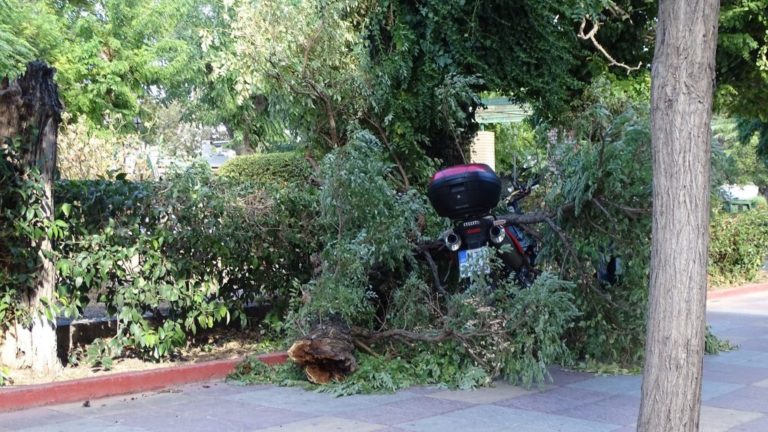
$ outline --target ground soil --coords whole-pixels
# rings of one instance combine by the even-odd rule
[[[55,381],[61,381],[108,375],[122,372],[146,370],[178,366],[182,364],[191,364],[214,360],[241,358],[247,355],[260,354],[271,350],[269,345],[264,343],[258,331],[254,330],[234,328],[218,328],[198,337],[195,343],[184,349],[171,359],[161,362],[149,362],[133,357],[115,359],[112,368],[108,371],[101,368],[94,368],[82,361],[79,365],[67,365],[55,376],[37,376],[29,370],[11,370],[10,375],[12,386],[49,383]]]

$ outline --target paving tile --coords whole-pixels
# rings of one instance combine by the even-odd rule
[[[407,423],[401,424],[397,426],[410,431],[420,432],[470,431],[477,432],[517,431],[536,432],[548,432],[552,431],[569,432],[607,432],[615,429],[618,425],[610,425],[548,414],[537,413],[490,405],[481,405],[466,409]]]
[[[612,432],[635,432],[637,431],[637,427],[636,423],[631,425],[624,426],[617,428],[619,429],[612,430]]]
[[[756,420],[741,424],[730,429],[729,432],[763,432],[768,431],[768,415],[764,415]]]
[[[732,428],[757,419],[763,416],[759,413],[712,407],[704,405],[701,409],[700,422],[700,432],[725,432]]]
[[[540,390],[529,390],[502,382],[496,382],[494,387],[480,388],[473,390],[447,390],[431,394],[429,397],[458,401],[476,404],[488,404],[498,402],[504,400],[531,394],[538,393]]]
[[[559,367],[553,367],[548,369],[552,379],[552,384],[559,386],[562,386],[590,379],[594,377],[594,375],[585,372],[571,371],[563,369]]]
[[[261,432],[314,432],[323,431],[346,432],[365,432],[380,431],[386,428],[386,426],[366,423],[332,417],[318,417],[312,419],[290,423],[281,426],[258,430]]]
[[[707,401],[732,392],[745,387],[745,385],[741,384],[725,383],[704,379],[702,386],[702,401]]]
[[[753,386],[748,386],[709,400],[705,403],[709,406],[739,410],[759,412],[762,413],[768,413],[768,388]]]
[[[285,410],[278,410],[273,408],[259,407],[250,405],[247,411],[242,410],[237,414],[222,412],[220,416],[214,415],[215,409],[204,413],[194,412],[175,412],[162,409],[149,409],[142,412],[138,416],[135,412],[132,416],[118,415],[109,419],[116,424],[133,427],[149,432],[183,431],[188,432],[237,432],[281,425],[294,421],[306,419],[308,415],[301,413],[292,413]],[[225,405],[219,404],[220,409]]]
[[[640,398],[626,395],[614,395],[607,398],[572,408],[554,411],[555,414],[596,422],[600,422],[618,425],[628,425],[637,421],[640,404]]]
[[[79,416],[95,417],[128,412],[140,412],[147,408],[156,408],[167,407],[195,400],[181,391],[180,393],[150,393],[134,395],[126,395],[116,396],[88,401],[87,405],[82,402],[58,405],[50,407],[50,409]]]
[[[215,382],[211,383],[197,383],[185,385],[180,388],[186,395],[193,397],[213,397],[224,396],[248,392],[264,390],[272,387],[270,386],[252,385],[240,385],[230,384],[223,382]]]
[[[402,391],[419,395],[427,395],[439,392],[446,389],[436,386],[413,386]]]
[[[711,362],[718,362],[732,365],[759,368],[768,368],[768,352],[740,349],[733,351],[720,354],[711,358]]]
[[[474,405],[464,402],[456,401],[423,396],[378,406],[375,409],[365,408],[347,411],[335,415],[336,416],[353,420],[376,424],[391,425],[408,422],[453,411],[470,407]]]
[[[725,363],[705,360],[703,376],[705,382],[709,380],[718,382],[740,384],[748,385],[768,379],[768,368],[757,368],[742,365],[738,367]]]
[[[62,412],[46,408],[33,408],[27,410],[5,413],[0,413],[0,425],[11,430],[18,430],[35,426],[40,426],[56,424],[81,418],[71,413]]]
[[[528,410],[542,412],[552,412],[576,407],[608,398],[612,394],[574,387],[567,386],[565,387],[557,387],[544,392],[519,397],[495,403],[497,405],[524,410]]]
[[[759,337],[755,338],[747,338],[739,342],[739,348],[744,349],[751,350],[755,351],[768,352],[768,338],[764,337]]]
[[[606,393],[627,395],[640,397],[641,393],[642,376],[598,376],[591,379],[574,383],[569,385],[570,386]]]
[[[418,397],[415,393],[401,392],[389,395],[358,395],[340,398],[336,398],[328,394],[319,393],[308,391],[298,388],[287,388],[281,387],[264,391],[248,392],[224,397],[225,400],[240,401],[265,406],[321,415],[332,415],[336,413],[349,411],[362,408],[368,408],[389,403]]]
[[[271,407],[266,407],[240,401],[229,401],[225,404],[219,403],[213,399],[201,398],[187,404],[181,404],[163,409],[169,417],[200,419],[206,422],[213,420],[219,422],[232,430],[265,428],[308,419],[317,416],[312,414]]]
[[[90,418],[80,418],[82,419],[72,420],[55,424],[42,425],[28,428],[16,429],[17,432],[147,432],[146,430],[117,423]]]

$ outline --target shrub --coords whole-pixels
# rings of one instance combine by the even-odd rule
[[[301,154],[293,152],[278,153],[256,154],[235,157],[226,162],[218,171],[219,175],[241,183],[249,182],[259,185],[271,185],[282,186],[293,183],[304,183],[310,178],[311,168],[309,164]]]
[[[189,170],[169,175],[163,182],[93,181],[62,181],[56,187],[57,203],[67,209],[68,234],[56,244],[59,300],[68,315],[77,315],[90,301],[97,300],[106,305],[109,313],[117,317],[120,325],[119,344],[150,358],[163,358],[185,343],[199,328],[209,328],[218,322],[236,320],[245,325],[244,306],[260,302],[282,302],[296,281],[304,282],[309,270],[307,248],[311,243],[296,226],[304,225],[295,216],[311,218],[311,190],[289,193],[256,189],[214,177],[206,165],[193,165]]]
[[[38,245],[45,240],[55,240],[62,235],[66,226],[60,221],[51,222],[45,215],[44,209],[46,198],[44,186],[36,169],[26,170],[22,162],[21,140],[9,140],[0,143],[0,336],[10,322],[28,322],[31,318],[30,310],[24,306],[22,297],[27,290],[36,288],[41,262]],[[45,312],[50,313],[50,309],[46,308]]]
[[[722,212],[716,212],[712,218],[710,229],[709,269],[710,284],[717,286],[751,281],[756,278],[765,258],[768,253],[768,212],[758,209],[746,212],[733,214]]]

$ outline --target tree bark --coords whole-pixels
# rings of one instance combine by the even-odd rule
[[[56,71],[39,61],[28,64],[26,74],[0,91],[0,139],[21,138],[23,145],[23,165],[25,174],[36,168],[39,173],[45,194],[43,205],[44,217],[54,220],[53,188],[56,160],[56,146],[57,134],[63,108],[59,100],[57,88],[53,78]],[[32,318],[31,323],[14,322],[10,324],[4,335],[0,349],[0,360],[10,367],[30,367],[39,374],[52,374],[61,367],[56,350],[56,323],[48,320],[42,312],[43,299],[54,300],[56,271],[52,259],[52,243],[48,238],[31,246],[37,248],[40,265],[35,286],[25,288],[22,297],[23,304],[30,311]]]
[[[288,351],[289,358],[304,368],[307,377],[312,383],[323,384],[333,381],[341,381],[357,369],[357,363],[354,354],[354,343],[348,326],[339,320],[335,320],[315,326],[310,333],[294,343]]]
[[[653,151],[653,217],[650,285],[642,398],[637,431],[698,431],[700,407],[705,328],[705,309],[708,249],[711,112],[715,72],[715,53],[719,7],[719,0],[661,0],[659,8],[656,44],[652,68],[651,119]]]

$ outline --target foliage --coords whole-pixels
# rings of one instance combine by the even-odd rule
[[[61,179],[80,180],[112,177],[116,173],[124,173],[127,178],[134,179],[150,178],[151,174],[151,167],[147,150],[139,135],[132,133],[123,133],[119,132],[125,122],[122,116],[118,114],[109,116],[109,126],[104,128],[95,127],[88,119],[82,116],[75,121],[69,113],[65,113],[62,117],[57,143],[57,170]]]
[[[765,12],[768,8],[768,0],[728,0],[722,2],[719,26],[717,60],[719,86],[718,91],[718,103],[720,108],[744,118],[757,119],[764,123],[768,123],[768,113],[764,108],[768,103],[768,94],[765,90],[765,85],[768,81],[768,17]]]
[[[191,161],[201,156],[201,145],[204,140],[213,140],[216,136],[213,128],[205,128],[201,124],[190,121],[185,117],[185,107],[178,101],[173,101],[167,104],[158,104],[154,106],[147,105],[151,118],[146,120],[144,124],[147,130],[147,134],[143,139],[158,147],[164,156],[180,161]]]
[[[68,212],[69,235],[57,243],[57,263],[59,299],[66,314],[75,317],[90,301],[97,300],[105,304],[109,313],[116,316],[120,325],[117,343],[146,357],[158,359],[169,355],[199,329],[207,329],[219,322],[245,322],[244,306],[269,301],[278,309],[292,286],[309,272],[308,258],[303,248],[312,242],[291,229],[303,224],[303,218],[311,218],[312,206],[306,207],[305,191],[292,194],[254,189],[216,179],[207,167],[196,165],[159,183],[130,183],[122,176],[116,180],[60,182],[57,186],[57,203]]]
[[[608,81],[599,80],[585,92],[584,104],[577,122],[556,141],[549,152],[547,184],[551,185],[546,196],[547,208],[557,208],[572,203],[574,208],[561,211],[556,221],[571,242],[564,245],[556,232],[546,231],[542,255],[559,268],[565,278],[579,283],[574,297],[582,318],[571,331],[569,344],[577,358],[595,358],[602,362],[632,365],[640,362],[645,332],[644,317],[646,306],[650,252],[651,215],[650,211],[651,189],[650,137],[647,99],[634,100]],[[611,286],[601,284],[595,276],[600,264],[611,256],[619,257],[621,276],[619,282]]]
[[[422,345],[401,350],[401,354],[397,357],[374,356],[363,354],[359,355],[359,368],[354,374],[344,381],[321,387],[317,390],[337,396],[346,396],[355,394],[386,393],[393,393],[401,389],[419,385],[439,385],[454,389],[461,389],[465,390],[488,385],[491,380],[486,371],[473,364],[460,347],[453,342],[439,344],[436,348]],[[409,351],[411,355],[401,356]]]
[[[0,0],[0,9],[6,11],[0,18],[0,77],[9,77],[13,78],[24,73],[26,63],[34,59],[35,50],[25,39],[18,36],[16,29],[20,27],[24,19],[30,16],[28,10],[22,9],[22,5],[20,1],[16,0]]]
[[[758,137],[750,138],[742,135],[739,127],[743,122],[727,118],[718,118],[713,123],[713,134],[725,158],[721,169],[724,182],[731,184],[755,184],[763,191],[768,188],[768,166],[758,156]]]
[[[225,2],[225,7],[232,10],[232,14],[223,17],[228,26],[220,30],[203,30],[203,50],[212,52],[212,79],[233,81],[235,99],[238,105],[246,105],[256,112],[263,111],[262,118],[287,126],[304,141],[322,147],[330,148],[343,145],[347,123],[362,106],[359,74],[365,51],[360,29],[365,12],[363,3],[355,0],[335,0],[322,2],[306,1],[299,2],[265,1],[258,2],[240,1]],[[265,97],[268,102],[267,106],[254,107]]]
[[[768,122],[756,119],[743,118],[739,118],[737,122],[737,126],[740,140],[743,145],[750,146],[756,141],[757,146],[756,147],[757,155],[761,158],[764,165],[768,168]]]
[[[119,113],[131,118],[142,110],[139,101],[151,91],[152,86],[163,88],[171,87],[179,77],[186,77],[188,71],[196,66],[190,59],[195,48],[181,40],[178,34],[184,25],[181,21],[189,9],[195,7],[195,1],[134,1],[106,0],[108,1],[52,2],[51,12],[61,24],[60,43],[53,48],[49,60],[59,71],[58,78],[65,104],[72,113],[85,115],[96,124],[103,124],[105,112]]]
[[[311,173],[310,165],[301,154],[294,152],[286,152],[284,153],[268,153],[239,156],[229,160],[220,167],[217,174],[238,183],[244,183],[251,182],[258,185],[274,185],[282,188],[290,184],[303,184],[308,181]]]
[[[353,134],[353,139],[347,145],[328,154],[321,163],[321,187],[319,199],[319,213],[316,225],[322,247],[317,256],[318,265],[313,279],[302,288],[302,300],[288,317],[293,333],[305,334],[315,323],[339,317],[352,326],[380,331],[393,330],[436,338],[435,343],[420,344],[423,358],[414,358],[415,353],[400,346],[372,343],[373,350],[384,348],[387,357],[403,359],[402,363],[389,362],[385,371],[380,370],[379,360],[370,359],[371,368],[330,390],[342,394],[380,390],[393,390],[409,382],[422,382],[429,377],[458,385],[475,385],[498,375],[530,385],[546,378],[546,364],[569,357],[562,336],[576,314],[571,293],[574,286],[551,275],[542,275],[531,289],[520,290],[511,279],[495,281],[496,289],[488,289],[490,281],[480,281],[468,287],[455,281],[448,291],[439,292],[431,283],[431,271],[415,252],[422,239],[422,220],[434,217],[424,198],[414,192],[398,193],[393,184],[392,167],[384,161],[385,151],[371,134],[361,131]],[[447,361],[441,375],[425,375],[409,363]],[[456,337],[434,336],[447,333]],[[440,228],[436,220],[431,229]]]
[[[531,168],[538,169],[546,160],[546,151],[540,147],[537,142],[534,128],[529,122],[519,122],[521,123],[495,124],[490,127],[495,136],[495,151],[496,171],[499,173],[510,173],[522,170],[524,168]]]
[[[0,239],[0,314],[1,330],[6,325],[15,321],[24,322],[31,318],[28,310],[24,308],[22,300],[27,291],[36,288],[41,259],[37,246],[41,241],[62,239],[68,225],[59,219],[53,221],[45,217],[44,208],[46,197],[45,191],[36,169],[27,169],[22,159],[22,142],[15,139],[0,143]],[[50,302],[54,299],[45,299]]]
[[[290,363],[274,369],[249,359],[229,378],[245,383],[276,383],[282,385],[299,385],[340,396],[362,393],[392,392],[415,385],[439,385],[451,388],[468,389],[490,384],[492,378],[500,373],[514,382],[519,382],[527,386],[544,381],[549,377],[546,366],[568,354],[559,336],[575,313],[569,295],[559,290],[568,286],[550,275],[544,275],[529,291],[510,287],[494,299],[500,302],[511,298],[504,305],[506,313],[500,311],[501,307],[478,305],[478,297],[462,296],[457,301],[465,314],[453,324],[463,326],[463,330],[483,328],[485,320],[498,327],[493,334],[477,337],[473,336],[468,343],[451,340],[435,343],[390,344],[386,355],[358,353],[358,370],[344,381],[322,386],[310,386],[302,379],[301,371]],[[477,358],[488,360],[487,364],[478,364]]]
[[[49,57],[52,49],[61,41],[59,37],[61,32],[59,23],[52,14],[46,2],[38,1],[0,0],[0,10],[4,11],[0,19],[0,80],[4,77],[12,79],[22,74],[26,68],[26,63],[38,59],[45,59]]]
[[[763,210],[753,210],[748,212],[732,214],[716,211],[712,218],[710,228],[709,271],[710,283],[715,286],[722,286],[752,281],[756,278],[768,253],[768,214]]]
[[[10,369],[2,365],[0,365],[0,387],[13,384],[13,381],[10,375]]]
[[[69,354],[68,359],[68,364],[73,365],[78,365],[84,362],[94,369],[99,368],[105,371],[111,370],[114,364],[114,358],[121,356],[124,348],[122,344],[123,340],[120,338],[113,338],[107,339],[97,338],[84,348],[78,347]]]
[[[244,384],[258,384],[271,383],[281,385],[300,385],[309,388],[310,384],[304,380],[304,375],[302,370],[292,362],[288,362],[275,366],[271,366],[264,363],[255,356],[248,356],[245,360],[237,365],[235,371],[227,377],[227,380],[233,381]]]
[[[721,339],[712,333],[710,325],[706,327],[705,341],[705,353],[711,355],[717,355],[723,352],[733,351],[739,347],[732,344],[729,340],[725,339]]]
[[[407,272],[407,266],[413,265],[411,255],[413,242],[419,239],[418,214],[424,212],[425,200],[413,191],[399,194],[387,179],[391,169],[377,140],[368,132],[358,132],[347,146],[330,153],[323,160],[320,169],[322,183],[319,199],[319,216],[317,224],[323,248],[319,254],[321,262],[318,275],[306,289],[312,300],[304,312],[314,314],[319,319],[326,314],[338,313],[350,323],[368,322],[372,317],[368,300],[377,296],[376,290],[391,290]],[[372,277],[373,272],[385,274],[394,279],[386,281],[388,286],[377,286]]]

